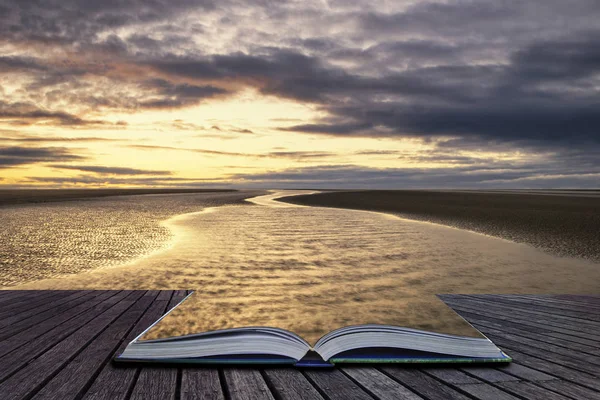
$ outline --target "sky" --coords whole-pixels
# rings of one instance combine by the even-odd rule
[[[540,0],[420,1],[260,0],[243,2],[236,0],[0,0],[0,187],[150,187],[331,188],[600,188],[600,3],[596,0]]]

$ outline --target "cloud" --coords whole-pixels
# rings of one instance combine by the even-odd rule
[[[50,164],[49,167],[56,169],[90,172],[101,175],[160,175],[160,176],[173,174],[169,171],[159,170],[146,170],[123,167],[96,166],[92,165],[76,165],[54,164]]]
[[[31,135],[25,134],[15,131],[6,131],[0,131],[4,136],[0,136],[0,142],[9,142],[32,143],[75,143],[98,142],[117,142],[128,141],[126,139],[99,137],[77,137],[45,136]]]
[[[131,187],[137,186],[144,187],[159,187],[206,188],[213,188],[230,187],[229,183],[223,182],[219,179],[193,179],[170,177],[125,177],[101,176],[79,175],[80,176],[40,177],[28,177],[21,182],[20,186],[36,186],[40,185],[56,187],[89,186],[93,186],[100,187],[117,185]]]
[[[22,102],[7,102],[0,99],[0,120],[15,125],[49,124],[70,127],[88,127],[101,125],[102,126],[121,126],[121,123],[115,123],[99,120],[89,120],[66,112],[49,110],[39,107],[32,103]]]
[[[26,1],[0,0],[0,71],[10,77],[0,90],[0,121],[5,125],[46,125],[66,129],[122,127],[101,120],[109,112],[133,113],[190,107],[250,90],[304,104],[323,117],[313,121],[279,119],[281,135],[292,132],[335,137],[410,138],[437,145],[434,154],[411,157],[409,162],[432,162],[459,165],[493,162],[483,154],[478,161],[461,154],[453,156],[448,152],[466,150],[483,152],[520,150],[534,157],[541,153],[588,162],[591,174],[596,166],[589,164],[600,148],[600,48],[597,44],[600,3],[595,0],[474,1],[468,0],[443,1],[269,2],[260,0],[255,2],[176,0],[85,2],[77,0]],[[329,158],[326,151],[251,153],[197,149],[172,149],[209,155],[305,160]],[[220,129],[205,134],[223,138],[253,133],[245,129],[218,125]],[[186,121],[179,121],[177,129],[197,129]],[[570,173],[571,165],[561,161],[565,173]]]
[[[35,72],[42,71],[46,71],[47,67],[40,63],[38,59],[32,57],[14,56],[0,56],[0,72],[5,73],[12,72],[35,71]]]
[[[130,148],[142,150],[156,150],[179,151],[191,152],[209,155],[254,158],[275,158],[301,160],[324,158],[337,156],[336,153],[320,151],[275,151],[263,153],[247,153],[231,152],[211,150],[190,148],[173,147],[169,146],[141,145],[126,145]]]
[[[214,2],[207,0],[154,0],[150,3],[139,0],[125,1],[88,2],[76,0],[53,0],[47,1],[35,0],[24,3],[18,0],[3,0],[0,4],[0,36],[14,42],[37,42],[43,44],[61,44],[80,45],[84,43],[92,43],[98,40],[98,35],[104,32],[122,27],[149,23],[166,20],[190,9],[199,10],[208,10],[214,7]]]
[[[63,162],[84,160],[86,157],[81,155],[75,154],[73,149],[62,147],[27,147],[13,146],[11,147],[0,147],[0,168],[8,168],[46,162]]]
[[[151,79],[143,82],[141,86],[146,90],[154,91],[155,95],[147,99],[142,100],[137,103],[140,108],[156,109],[179,108],[197,104],[204,100],[229,93],[227,90],[209,85],[200,86],[186,83],[180,84],[175,84],[163,79]]]
[[[288,169],[281,171],[231,175],[230,179],[235,182],[237,187],[289,188],[393,189],[440,188],[456,189],[467,188],[569,188],[577,187],[596,188],[600,172],[598,166],[592,173],[584,169],[555,172],[547,170],[542,166],[527,168],[518,167],[510,168],[494,168],[473,166],[436,168],[374,168],[355,165],[325,165],[321,166]]]

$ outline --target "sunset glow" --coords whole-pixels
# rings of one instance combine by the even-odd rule
[[[0,185],[6,187],[246,187],[414,188],[419,187],[596,187],[600,177],[598,158],[598,72],[593,2],[581,0],[575,8],[558,2],[530,4],[462,1],[432,3],[383,1],[352,5],[334,1],[284,2],[273,4],[177,0],[173,1],[74,4],[70,2],[10,3],[0,17]],[[568,28],[553,15],[578,22]]]

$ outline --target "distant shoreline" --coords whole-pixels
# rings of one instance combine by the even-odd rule
[[[354,209],[384,212],[415,220],[426,221],[469,230],[521,243],[525,243],[559,256],[579,257],[600,263],[600,197],[594,196],[545,195],[528,192],[429,191],[410,190],[366,190],[362,191],[326,192],[317,194],[278,198],[279,201],[302,205]]]
[[[13,189],[0,189],[0,206],[6,205],[53,202],[75,200],[103,197],[133,195],[164,194],[199,193],[230,192],[236,192],[239,190],[229,189]]]

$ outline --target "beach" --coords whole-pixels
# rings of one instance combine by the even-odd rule
[[[172,335],[243,326],[274,326],[292,330],[312,342],[326,332],[341,326],[363,323],[382,323],[443,332],[457,332],[456,318],[434,295],[442,293],[596,293],[600,274],[598,264],[577,258],[557,257],[530,246],[447,226],[411,220],[384,213],[340,208],[306,207],[280,202],[277,197],[303,194],[286,191],[247,199],[236,204],[214,203],[212,207],[198,197],[196,209],[186,213],[188,197],[209,195],[123,196],[117,204],[113,199],[102,199],[95,202],[67,202],[92,216],[99,208],[120,210],[130,207],[125,200],[148,209],[148,222],[154,224],[167,206],[170,216],[159,224],[170,234],[169,245],[122,264],[113,264],[114,252],[106,252],[102,258],[112,265],[34,281],[11,287],[17,289],[187,289],[196,291],[180,311],[178,323],[171,324],[163,334]],[[117,253],[139,243],[140,235],[117,235],[112,244],[125,243]],[[80,265],[64,257],[56,265]],[[125,220],[139,222],[137,211]],[[40,265],[28,262],[28,269],[36,270]],[[136,232],[143,232],[142,226],[134,225]],[[39,206],[29,205],[24,207],[30,210]]]
[[[7,202],[19,200],[19,204],[4,204],[0,208],[0,287],[7,287],[43,279],[65,277],[84,272],[124,265],[170,247],[175,239],[174,233],[162,223],[171,217],[224,205],[243,204],[245,198],[264,193],[264,191],[211,191],[174,193],[168,189],[165,194],[158,190],[86,190],[46,191],[35,191],[19,192],[1,197]]]
[[[394,214],[405,218],[430,222],[477,232],[533,246],[556,255],[583,258],[600,262],[600,196],[597,191],[487,191],[448,191],[368,190],[366,191],[340,191],[282,198],[280,201],[301,205],[355,209],[377,211]]]
[[[56,202],[85,199],[90,198],[97,198],[115,196],[140,195],[165,194],[204,193],[238,192],[237,190],[229,189],[166,189],[161,189],[0,189],[0,206],[15,204]]]

